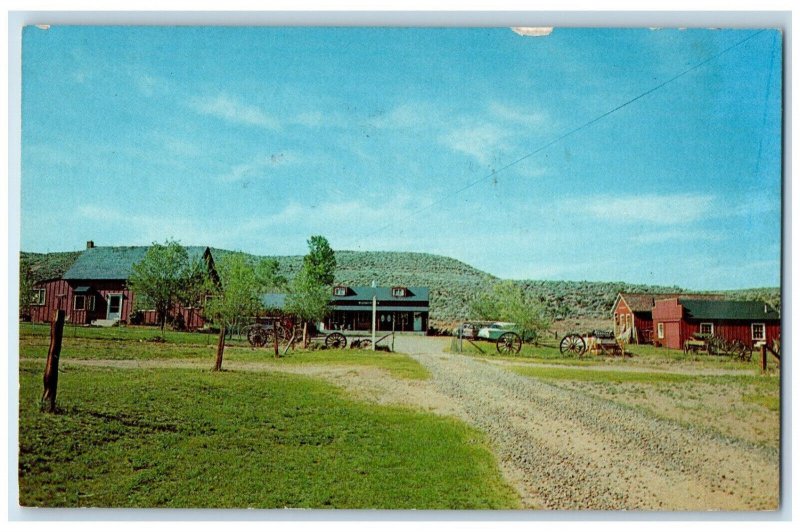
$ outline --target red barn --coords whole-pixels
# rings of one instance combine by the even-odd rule
[[[626,293],[620,292],[615,300],[612,309],[615,336],[619,337],[628,338],[631,343],[647,344],[652,342],[654,330],[652,312],[656,300],[688,296],[688,294],[662,293]],[[708,294],[704,295],[690,295],[697,299],[720,299],[718,295]]]
[[[98,324],[105,325],[129,321],[135,296],[127,287],[127,281],[131,273],[133,265],[142,260],[147,250],[148,246],[110,247],[96,247],[90,241],[85,249],[60,279],[53,279],[37,283],[34,287],[34,303],[31,307],[30,315],[33,322],[47,322],[51,320],[55,309],[65,309],[67,321],[76,324]],[[172,315],[181,317],[186,328],[195,329],[205,325],[201,309],[176,306]],[[186,247],[190,260],[201,258],[213,273],[214,262],[208,247]],[[156,311],[145,310],[142,314],[143,323],[157,325]]]
[[[759,301],[735,301],[694,299],[689,297],[679,297],[656,301],[652,313],[652,318],[656,328],[654,342],[673,349],[681,349],[685,340],[691,339],[693,334],[698,333],[716,335],[729,341],[738,340],[751,348],[765,341],[769,346],[774,339],[780,338],[780,317],[777,311],[767,304]]]

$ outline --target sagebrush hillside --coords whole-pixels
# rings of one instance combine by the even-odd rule
[[[431,319],[434,326],[447,326],[458,320],[469,318],[469,301],[479,293],[501,279],[452,258],[425,253],[337,251],[336,282],[345,285],[369,285],[374,279],[379,285],[424,286],[431,290]],[[678,287],[645,285],[617,282],[554,281],[519,280],[521,286],[541,301],[555,319],[595,318],[600,319],[609,318],[612,305],[619,292],[678,293],[686,291]],[[37,280],[59,277],[74,261],[81,252],[65,252],[44,254],[22,252],[22,259],[28,261]],[[744,290],[717,292],[733,299],[753,299],[765,301],[780,310],[780,288],[755,288]],[[303,256],[271,256],[279,263],[281,273],[290,279],[300,270]],[[213,256],[218,259],[231,251],[213,248]]]

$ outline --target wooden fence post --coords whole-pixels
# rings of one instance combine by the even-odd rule
[[[761,354],[761,370],[762,372],[766,372],[767,368],[767,349],[766,344],[762,344],[760,348]]]
[[[214,370],[217,371],[221,371],[223,358],[225,338],[226,334],[226,327],[223,325],[221,325],[218,343],[217,350],[215,365]]]
[[[56,401],[58,378],[58,370],[60,354],[63,336],[63,332],[65,317],[65,311],[59,309],[54,312],[50,332],[50,343],[43,380],[44,388],[41,404],[42,404],[42,409],[46,409],[53,414],[56,410]]]
[[[273,321],[273,328],[274,350],[274,356],[275,358],[279,358],[279,345],[277,325],[277,319]]]

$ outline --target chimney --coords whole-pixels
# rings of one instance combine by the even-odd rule
[[[94,241],[92,240],[90,240],[86,242],[86,249],[91,249],[95,247]]]

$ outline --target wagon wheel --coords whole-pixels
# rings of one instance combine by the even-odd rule
[[[269,336],[267,332],[263,327],[259,325],[255,325],[248,328],[247,333],[247,339],[251,346],[256,347],[263,347],[267,342]]]
[[[565,336],[560,343],[560,352],[563,354],[569,354],[581,356],[586,352],[586,343],[582,337],[576,334],[571,334]]]
[[[732,349],[735,357],[743,362],[747,362],[751,361],[752,357],[752,352],[741,340],[737,340],[733,342]]]
[[[513,332],[506,332],[499,337],[496,344],[497,351],[502,354],[516,354],[520,352],[522,343],[521,337],[517,334]]]
[[[346,337],[342,333],[335,332],[326,336],[325,341],[325,346],[330,349],[341,349],[347,347],[347,341]]]

